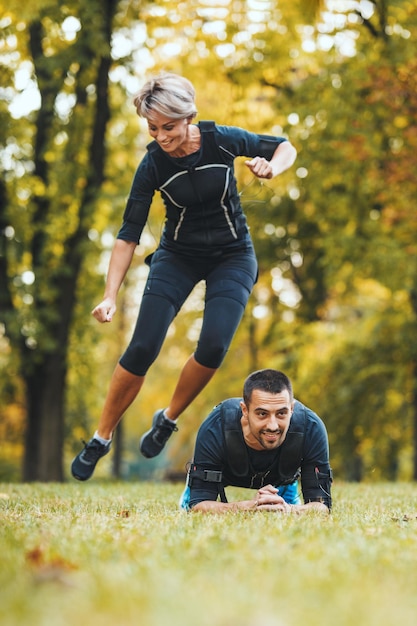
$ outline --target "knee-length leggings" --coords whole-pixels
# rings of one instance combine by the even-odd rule
[[[186,257],[161,248],[157,249],[152,258],[137,321],[130,343],[120,360],[120,364],[131,373],[143,377],[159,353],[170,325],[195,285],[202,280],[206,282],[205,304],[202,327],[194,356],[198,363],[209,368],[218,368],[225,356],[242,317],[249,297],[257,278],[257,261],[252,244],[248,243],[245,248],[234,251],[221,252],[214,258]]]

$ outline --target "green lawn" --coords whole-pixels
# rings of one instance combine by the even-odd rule
[[[327,518],[312,514],[302,517],[280,515],[272,513],[243,513],[214,516],[184,513],[176,508],[182,485],[139,483],[101,483],[93,480],[85,485],[77,483],[42,485],[0,484],[0,624],[38,626],[122,626],[126,625],[163,626],[415,626],[417,622],[417,484],[334,485],[334,512]],[[229,498],[234,500],[240,491],[228,489]]]

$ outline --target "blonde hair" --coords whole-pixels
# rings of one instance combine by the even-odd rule
[[[163,73],[148,80],[135,97],[133,101],[139,116],[146,118],[150,116],[154,112],[158,113],[166,117],[177,119],[193,118],[197,113],[194,100],[195,98],[195,89],[189,80],[173,73]]]

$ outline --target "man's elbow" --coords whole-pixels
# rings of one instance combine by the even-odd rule
[[[204,513],[209,511],[211,507],[211,501],[201,501],[194,504],[190,504],[190,512],[202,512]]]

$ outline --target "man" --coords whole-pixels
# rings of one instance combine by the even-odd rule
[[[294,400],[291,382],[284,373],[271,369],[265,369],[251,373],[244,383],[243,400],[236,398],[229,399],[216,406],[200,427],[197,437],[193,461],[190,466],[186,488],[179,503],[182,508],[195,511],[220,513],[230,511],[275,511],[279,513],[303,513],[312,509],[328,513],[331,508],[331,488],[332,476],[329,460],[328,438],[324,424],[317,415],[298,401]],[[256,495],[251,499],[228,503],[223,488],[228,485],[256,489]],[[297,485],[300,477],[304,504],[300,502]]]

